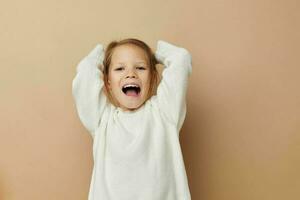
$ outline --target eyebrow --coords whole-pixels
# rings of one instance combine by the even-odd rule
[[[135,63],[142,63],[146,64],[146,62],[142,61],[137,62]],[[126,64],[122,62],[117,62],[119,63],[114,63],[117,64]]]

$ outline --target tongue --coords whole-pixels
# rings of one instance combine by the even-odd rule
[[[127,96],[138,96],[138,95],[135,90],[128,90],[126,93]]]

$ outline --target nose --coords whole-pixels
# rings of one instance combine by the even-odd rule
[[[134,75],[127,75],[126,78],[136,78],[136,76]]]
[[[128,76],[125,78],[137,78],[134,76]]]
[[[126,78],[136,78],[137,77],[134,71],[135,70],[129,70],[126,76]]]

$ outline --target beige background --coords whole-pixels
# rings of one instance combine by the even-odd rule
[[[71,82],[75,74],[75,68],[80,59],[88,53],[98,42],[107,45],[110,40],[136,37],[145,41],[155,50],[157,40],[162,39],[186,48],[193,54],[193,72],[190,78],[188,93],[188,113],[180,136],[184,158],[193,200],[293,200],[300,199],[300,84],[299,35],[300,27],[299,1],[269,0],[224,1],[220,0],[168,1],[103,1],[69,0],[51,1],[30,0],[1,2],[0,13],[0,92],[0,121],[0,200],[83,200],[87,198],[92,168],[92,140],[80,122],[75,110],[71,93]]]

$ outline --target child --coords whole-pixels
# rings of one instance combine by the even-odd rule
[[[84,58],[80,61],[77,67],[77,73],[72,83],[72,91],[79,118],[93,138],[93,152],[94,164],[88,200],[191,200],[190,193],[179,140],[179,132],[183,124],[186,113],[186,102],[185,98],[189,76],[192,70],[192,58],[190,53],[185,49],[161,40],[157,41],[157,49],[154,54],[147,44],[139,40],[130,38],[117,42],[110,42],[104,54],[103,45],[99,44]],[[157,78],[156,64],[163,64],[165,68],[162,73],[162,78],[156,90],[155,85]]]

